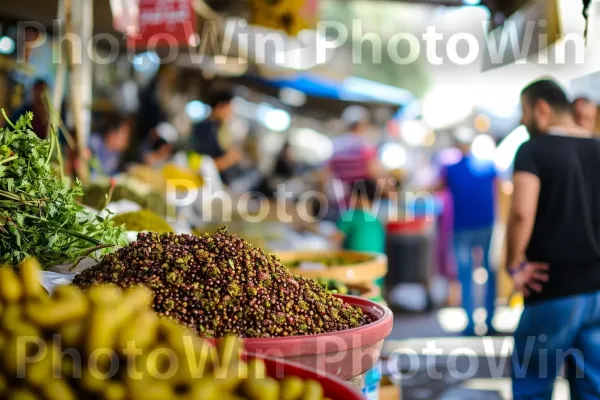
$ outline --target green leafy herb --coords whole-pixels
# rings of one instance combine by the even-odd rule
[[[112,222],[88,211],[76,202],[76,198],[84,194],[78,181],[74,187],[70,187],[58,178],[51,162],[54,153],[57,149],[53,140],[40,140],[31,129],[32,114],[28,113],[20,118],[16,124],[9,122],[8,127],[0,130],[0,263],[5,262],[15,265],[29,255],[35,255],[45,268],[53,265],[77,261],[86,256],[103,254],[112,250],[117,246],[127,244],[124,228],[114,226]]]

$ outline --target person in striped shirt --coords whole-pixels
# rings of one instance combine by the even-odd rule
[[[361,106],[350,106],[342,113],[342,119],[348,128],[347,133],[338,136],[333,139],[333,154],[328,163],[327,170],[329,176],[333,182],[333,192],[330,197],[334,197],[339,208],[343,208],[346,204],[352,191],[355,182],[371,179],[376,180],[383,177],[383,170],[378,160],[376,147],[367,141],[365,134],[369,128],[369,113],[367,109]]]

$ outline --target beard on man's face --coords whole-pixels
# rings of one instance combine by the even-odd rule
[[[525,125],[531,137],[542,135],[544,132],[539,126],[539,125],[536,120],[533,120],[529,123]]]

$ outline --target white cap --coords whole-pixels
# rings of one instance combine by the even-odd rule
[[[171,123],[165,122],[160,122],[156,127],[156,132],[160,138],[164,140],[169,143],[173,143],[177,141],[178,135],[177,129]]]
[[[369,120],[369,111],[364,107],[356,105],[353,105],[346,108],[343,112],[341,116],[342,121],[348,125],[352,125],[361,122]]]

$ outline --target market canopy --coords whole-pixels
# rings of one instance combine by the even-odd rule
[[[357,102],[365,102],[384,103],[401,106],[410,103],[415,97],[410,91],[373,81],[356,77],[349,77],[341,81],[337,81],[320,77],[312,74],[300,74],[292,77],[278,78],[269,79],[258,77],[251,78],[262,84],[278,88],[291,88],[302,92],[310,96],[346,101]]]

